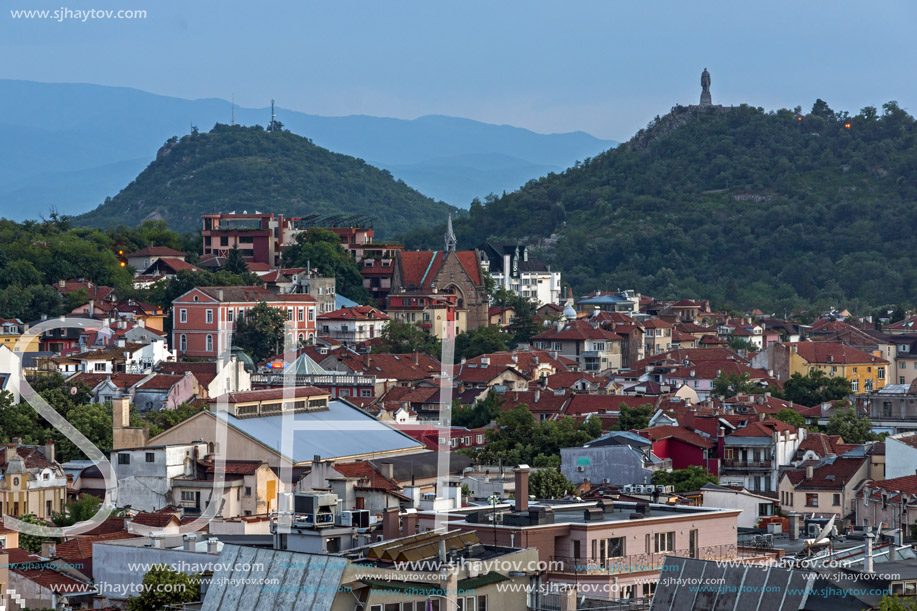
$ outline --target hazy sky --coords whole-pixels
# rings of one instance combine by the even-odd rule
[[[428,114],[445,114],[520,126],[543,132],[583,130],[600,137],[622,140],[676,103],[697,103],[702,68],[711,70],[713,101],[724,104],[748,103],[769,108],[802,106],[807,109],[820,96],[834,108],[854,111],[893,99],[913,114],[917,108],[917,47],[914,43],[917,4],[911,0],[896,2],[768,2],[605,1],[349,0],[252,2],[199,0],[0,0],[0,78],[126,86],[183,98],[232,97],[242,106],[263,107],[274,97],[280,106],[320,115],[366,114],[410,118]],[[146,9],[145,20],[13,20],[11,9]]]

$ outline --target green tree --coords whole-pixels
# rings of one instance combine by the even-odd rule
[[[874,441],[879,438],[872,430],[871,420],[867,416],[859,417],[852,407],[838,406],[829,418],[826,431],[830,435],[840,435],[846,443],[860,444],[869,441]]]
[[[725,398],[733,397],[739,394],[760,394],[765,391],[761,386],[751,379],[747,372],[735,372],[731,373],[721,372],[713,382],[711,394],[718,397]]]
[[[806,423],[805,418],[795,410],[788,408],[778,410],[774,417],[779,420],[795,427],[804,427]]]
[[[86,521],[95,515],[99,510],[101,506],[101,502],[96,496],[88,494],[82,494],[76,499],[66,504],[64,512],[53,512],[52,521],[55,526],[62,527],[70,526],[79,522]]]
[[[66,416],[67,420],[81,433],[87,437],[95,446],[101,449],[109,449],[113,447],[112,414],[112,408],[102,403],[85,403],[76,406],[69,410]],[[57,459],[62,462],[84,458],[82,451],[71,441],[59,431],[52,429],[52,437],[55,441]]]
[[[483,326],[474,331],[462,333],[456,336],[455,343],[455,360],[462,358],[471,359],[481,355],[507,350],[506,337],[497,326]]]
[[[917,603],[910,599],[904,599],[897,595],[886,595],[883,596],[879,606],[879,611],[917,611]]]
[[[571,482],[557,469],[549,468],[535,470],[530,476],[529,481],[529,493],[539,499],[556,499],[575,493],[577,487]]]
[[[452,422],[453,426],[472,428],[484,427],[496,418],[500,411],[501,406],[505,403],[505,399],[491,389],[484,398],[476,401],[474,405],[463,406],[459,405],[453,406],[452,413]]]
[[[143,579],[143,592],[140,596],[128,598],[127,611],[158,611],[168,606],[201,601],[200,584],[201,580],[199,575],[191,575],[171,569],[166,564],[153,566],[146,574]]]
[[[23,533],[19,533],[19,547],[24,550],[31,553],[40,553],[43,542],[50,539],[45,537]],[[49,526],[49,524],[43,521],[36,516],[30,513],[18,517],[19,520],[26,523],[43,526]]]
[[[191,403],[183,403],[174,409],[158,411],[152,411],[142,415],[132,413],[131,418],[131,426],[145,427],[149,429],[149,436],[152,437],[158,435],[198,413],[207,409],[205,406]]]
[[[283,259],[289,267],[303,267],[310,266],[326,277],[334,277],[336,281],[336,289],[337,293],[361,304],[373,304],[372,294],[363,286],[363,279],[356,261],[343,247],[339,236],[334,232],[314,227],[297,234],[296,243],[284,250]]]
[[[672,485],[676,493],[688,492],[698,490],[707,483],[718,483],[717,478],[700,466],[693,465],[684,469],[669,471],[657,471],[653,474],[652,481],[653,485]]]
[[[845,377],[829,376],[820,370],[813,370],[805,376],[797,372],[792,374],[784,384],[783,391],[776,394],[781,398],[805,406],[814,406],[826,402],[841,400],[852,394],[852,387],[849,381]]]
[[[271,306],[264,302],[260,302],[255,306],[247,311],[245,316],[236,322],[232,339],[233,345],[240,348],[245,352],[257,363],[265,360],[269,357],[282,351],[284,346],[284,326],[287,316],[285,311]]]
[[[372,351],[378,353],[403,354],[419,351],[426,352],[431,355],[439,355],[442,351],[441,343],[436,337],[428,333],[414,323],[404,323],[392,320],[384,328],[379,336],[379,340],[373,344]]]
[[[248,265],[237,245],[234,245],[228,254],[226,263],[224,266],[224,270],[232,274],[240,275],[248,273],[249,271]]]
[[[631,407],[622,404],[618,421],[615,426],[615,430],[624,431],[637,430],[646,428],[650,420],[654,414],[654,409],[652,404],[647,403],[635,407]]]

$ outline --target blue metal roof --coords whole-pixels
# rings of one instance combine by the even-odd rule
[[[307,412],[294,414],[293,419],[298,422],[308,422],[309,426],[293,432],[293,456],[286,456],[296,463],[311,461],[315,455],[328,459],[415,448],[422,446],[419,442],[377,420],[364,412],[341,401],[330,401],[328,411]],[[234,428],[282,454],[283,427],[284,415],[239,419],[225,412],[215,412],[215,416],[224,420]]]

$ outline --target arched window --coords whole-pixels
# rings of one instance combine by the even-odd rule
[[[208,352],[213,350],[213,336],[209,334],[206,337],[206,351],[209,351]]]
[[[181,334],[183,335],[180,335],[180,351],[183,352],[187,351],[187,339],[185,334]]]

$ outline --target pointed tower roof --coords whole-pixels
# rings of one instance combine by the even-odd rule
[[[446,234],[445,235],[445,248],[446,252],[454,252],[456,249],[457,240],[454,233],[451,218],[451,214],[448,215]]]

